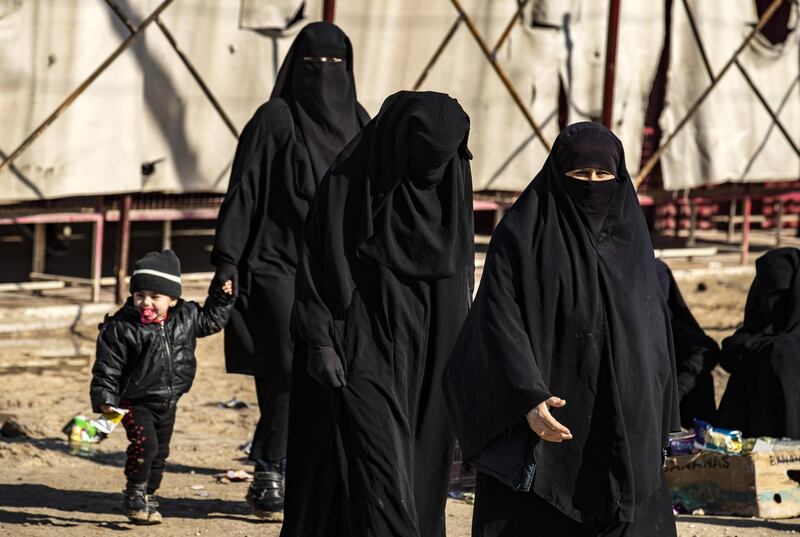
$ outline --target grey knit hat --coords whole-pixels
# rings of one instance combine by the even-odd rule
[[[135,262],[133,273],[130,280],[130,293],[146,290],[157,292],[173,298],[179,298],[182,292],[180,262],[176,254],[170,249],[163,252],[150,252]]]

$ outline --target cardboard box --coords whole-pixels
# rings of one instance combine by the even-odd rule
[[[666,462],[666,476],[670,487],[673,504],[680,504],[690,512],[701,508],[706,514],[751,516],[763,518],[790,518],[800,516],[800,450],[791,449],[757,453],[741,456],[728,455],[711,452],[701,452],[697,454],[668,458]]]

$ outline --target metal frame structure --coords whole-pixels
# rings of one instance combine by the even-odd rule
[[[99,300],[100,268],[104,222],[120,222],[115,272],[117,300],[124,299],[124,283],[127,271],[131,221],[163,221],[167,237],[172,220],[203,220],[216,218],[217,209],[132,211],[132,193],[123,197],[119,211],[104,211],[101,206],[96,212],[51,213],[0,218],[0,224],[33,224],[35,232],[31,277],[35,279],[59,279],[78,284],[90,284],[92,291],[92,300]],[[109,8],[126,27],[130,35],[27,136],[0,164],[0,171],[9,166],[153,23],[158,27],[233,136],[238,138],[238,130],[199,73],[182,50],[160,16],[174,0],[164,0],[136,27],[114,0],[104,0]],[[680,130],[686,125],[731,67],[737,68],[777,127],[800,157],[800,149],[737,58],[786,0],[772,0],[758,22],[719,73],[715,74],[711,67],[688,0],[682,0],[695,40],[709,76],[710,83],[688,110],[686,114],[640,170],[635,182],[638,187],[652,171]],[[91,272],[90,279],[70,278],[45,273],[44,266],[43,231],[47,223],[90,222],[94,224]],[[517,8],[495,45],[491,48],[459,0],[450,0],[458,16],[413,86],[419,89],[461,25],[465,25],[543,147],[549,151],[550,145],[511,80],[496,60],[497,54],[520,19],[529,0],[517,0]],[[611,128],[613,113],[614,80],[621,0],[610,0],[603,96],[602,122]],[[753,188],[747,184],[741,194],[732,194],[685,197],[689,201],[671,200],[671,203],[696,205],[710,199],[743,203],[742,263],[747,261],[753,195]],[[475,199],[475,211],[495,211],[496,222],[510,203],[506,201]],[[795,201],[793,193],[763,191],[760,196],[774,198],[778,204],[778,224],[782,213],[781,202],[788,200]],[[323,20],[334,22],[336,4],[335,0],[323,0]],[[640,201],[644,207],[660,201],[650,196],[640,195]]]

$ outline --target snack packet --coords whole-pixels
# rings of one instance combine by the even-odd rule
[[[695,444],[699,449],[729,454],[734,454],[738,455],[742,453],[743,442],[742,431],[717,428],[701,420],[695,419]]]
[[[691,432],[678,432],[674,433],[670,433],[669,437],[668,456],[674,456],[687,455],[692,454],[695,446],[695,435]]]
[[[98,419],[90,419],[82,415],[77,415],[64,426],[63,431],[68,437],[69,443],[74,444],[98,443],[107,437],[114,429],[128,412],[128,410],[113,407],[111,412],[102,414]]]
[[[129,411],[126,409],[122,409],[111,406],[112,412],[102,414],[98,419],[90,421],[95,428],[95,429],[106,436],[110,434],[123,418]]]

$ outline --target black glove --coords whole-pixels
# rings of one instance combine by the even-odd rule
[[[308,346],[308,359],[306,368],[310,377],[325,386],[331,388],[341,388],[346,386],[343,364],[340,358],[334,349],[330,347],[310,344]]]
[[[222,287],[226,281],[231,280],[233,288],[233,296],[238,298],[238,268],[234,265],[225,263],[220,265],[217,269],[212,282],[212,290],[223,295]]]

